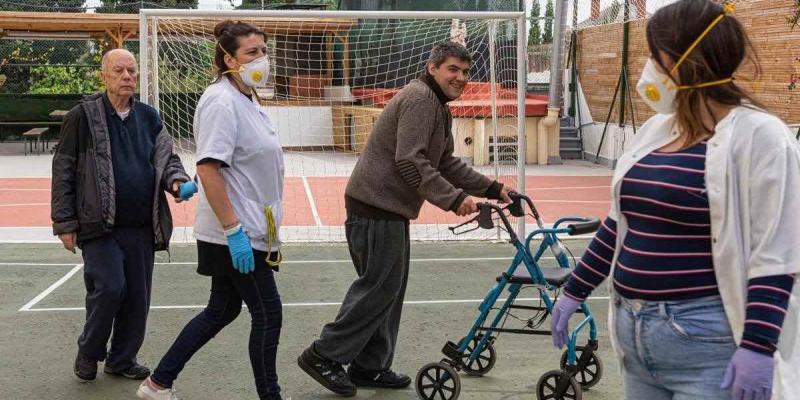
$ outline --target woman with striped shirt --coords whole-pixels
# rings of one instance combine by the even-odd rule
[[[800,201],[794,188],[800,187],[800,150],[784,123],[769,114],[732,80],[735,71],[748,56],[749,42],[741,24],[730,15],[735,9],[706,0],[682,0],[660,9],[648,22],[647,37],[651,55],[636,89],[658,114],[646,123],[619,161],[614,179],[612,208],[565,287],[564,295],[555,305],[552,321],[553,343],[560,348],[567,342],[569,316],[607,277],[613,294],[610,317],[611,340],[621,360],[626,399],[668,400],[676,399],[771,399],[775,359],[786,373],[797,373],[798,352],[792,352],[796,336],[797,303],[792,301],[796,273],[800,271]],[[788,382],[776,384],[776,398],[798,398],[797,389],[784,389]]]

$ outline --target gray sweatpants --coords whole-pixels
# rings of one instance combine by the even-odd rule
[[[319,340],[314,343],[315,350],[322,356],[343,364],[354,364],[361,369],[371,371],[382,371],[390,368],[392,364],[408,277],[410,252],[409,225],[407,221],[376,220],[359,216],[348,211],[345,229],[350,252],[358,277],[350,286],[335,321],[324,326]]]

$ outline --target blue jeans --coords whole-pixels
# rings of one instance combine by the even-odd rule
[[[249,340],[249,354],[259,398],[265,400],[280,399],[280,391],[276,369],[276,357],[282,323],[282,305],[272,270],[267,266],[265,261],[257,257],[255,271],[249,274],[232,274],[228,276],[212,276],[211,293],[207,307],[186,325],[158,365],[151,378],[156,384],[166,387],[172,387],[174,381],[192,356],[197,351],[239,315],[244,300],[251,315],[251,330]]]
[[[728,321],[719,296],[680,301],[645,301],[620,298],[614,299],[617,315],[616,323],[617,339],[623,353],[623,379],[626,399],[633,400],[727,400],[732,398],[731,390],[720,390],[725,370],[736,348]]]

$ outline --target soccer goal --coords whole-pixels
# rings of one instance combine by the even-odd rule
[[[194,170],[193,114],[199,97],[213,78],[214,26],[222,20],[241,20],[260,27],[267,34],[272,70],[268,87],[257,90],[260,103],[265,107],[280,137],[286,159],[285,210],[282,233],[285,240],[308,241],[343,241],[344,189],[354,164],[368,140],[372,127],[387,103],[406,84],[421,74],[432,46],[447,39],[462,42],[475,59],[465,95],[449,104],[454,121],[455,154],[481,171],[524,191],[526,159],[537,154],[526,150],[526,116],[546,113],[546,100],[526,97],[526,67],[525,14],[520,12],[464,12],[265,11],[145,10],[140,11],[140,38],[141,100],[158,109],[188,170]],[[446,228],[460,219],[426,204],[418,221],[412,224],[413,240],[446,240],[455,239]]]

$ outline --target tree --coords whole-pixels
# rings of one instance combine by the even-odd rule
[[[102,86],[100,78],[96,70],[78,67],[77,66],[61,67],[45,65],[31,68],[31,81],[29,89],[29,93],[36,94],[90,94],[99,91]]]
[[[548,0],[545,12],[544,31],[542,35],[542,43],[548,44],[553,42],[553,29],[554,15],[553,2],[552,0]]]
[[[539,0],[533,0],[532,6],[530,14],[530,22],[531,26],[529,32],[528,45],[536,45],[541,44],[542,40],[541,33],[541,29],[539,20],[541,12]]]
[[[101,13],[138,13],[141,8],[160,8],[183,9],[196,9],[198,5],[198,0],[151,0],[135,2],[131,2],[130,0],[102,0],[102,5],[96,9],[96,12]]]
[[[70,66],[87,64],[84,60],[87,54],[91,54],[89,44],[85,41],[31,40],[0,40],[0,75],[6,75],[6,81],[2,88],[2,93],[28,93],[32,79],[32,73],[34,68],[47,65],[59,68]]]

